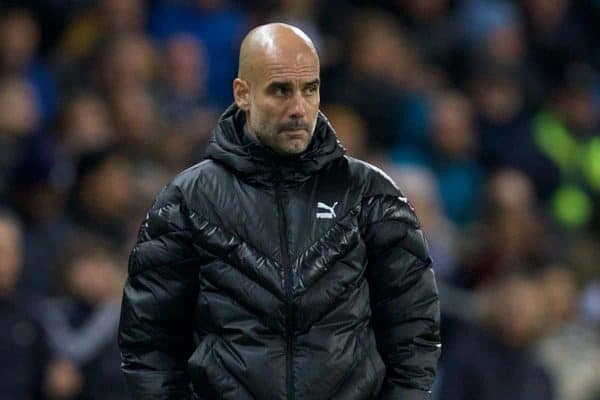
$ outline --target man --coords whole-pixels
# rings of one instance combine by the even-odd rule
[[[204,161],[178,175],[158,196],[140,230],[138,242],[131,253],[119,337],[125,374],[135,399],[326,399],[427,399],[440,350],[438,297],[427,248],[412,208],[384,173],[365,163],[346,156],[325,116],[319,112],[319,60],[313,44],[302,31],[285,24],[268,24],[252,30],[241,44],[239,74],[233,85],[235,103],[220,117]]]

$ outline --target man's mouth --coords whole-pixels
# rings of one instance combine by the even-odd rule
[[[296,126],[292,127],[284,127],[279,130],[280,133],[300,133],[304,132],[308,133],[309,132],[307,127],[303,126]]]

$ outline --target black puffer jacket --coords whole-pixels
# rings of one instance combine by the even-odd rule
[[[299,158],[281,159],[266,147],[243,139],[243,114],[233,105],[222,115],[204,161],[180,174],[159,194],[141,228],[138,241],[131,254],[122,310],[119,338],[123,361],[122,366],[135,399],[293,399],[394,399],[398,400],[425,399],[432,383],[440,350],[438,296],[426,245],[411,205],[380,170],[345,155],[324,115],[320,115],[312,144]]]

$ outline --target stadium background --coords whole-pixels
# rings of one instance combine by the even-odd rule
[[[250,27],[269,21],[285,21],[303,28],[315,42],[322,59],[322,107],[349,153],[382,167],[394,178],[416,208],[430,244],[441,295],[443,314],[443,354],[434,391],[435,400],[499,399],[556,400],[596,400],[600,398],[600,279],[600,29],[600,0],[502,0],[264,1],[185,0],[42,0],[0,2],[0,385],[0,399],[126,399],[115,338],[128,252],[153,195],[177,172],[199,161],[219,112],[232,101],[231,82],[236,73],[239,42]]]

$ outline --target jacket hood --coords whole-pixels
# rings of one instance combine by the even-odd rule
[[[244,135],[245,114],[233,103],[220,117],[214,130],[206,151],[206,158],[214,160],[222,164],[247,180],[268,185],[277,182],[301,182],[309,179],[312,174],[326,166],[330,162],[344,155],[345,150],[339,142],[332,127],[324,114],[319,111],[315,131],[308,147],[303,153],[295,156],[283,156],[279,155],[269,148],[257,142],[245,140]]]

